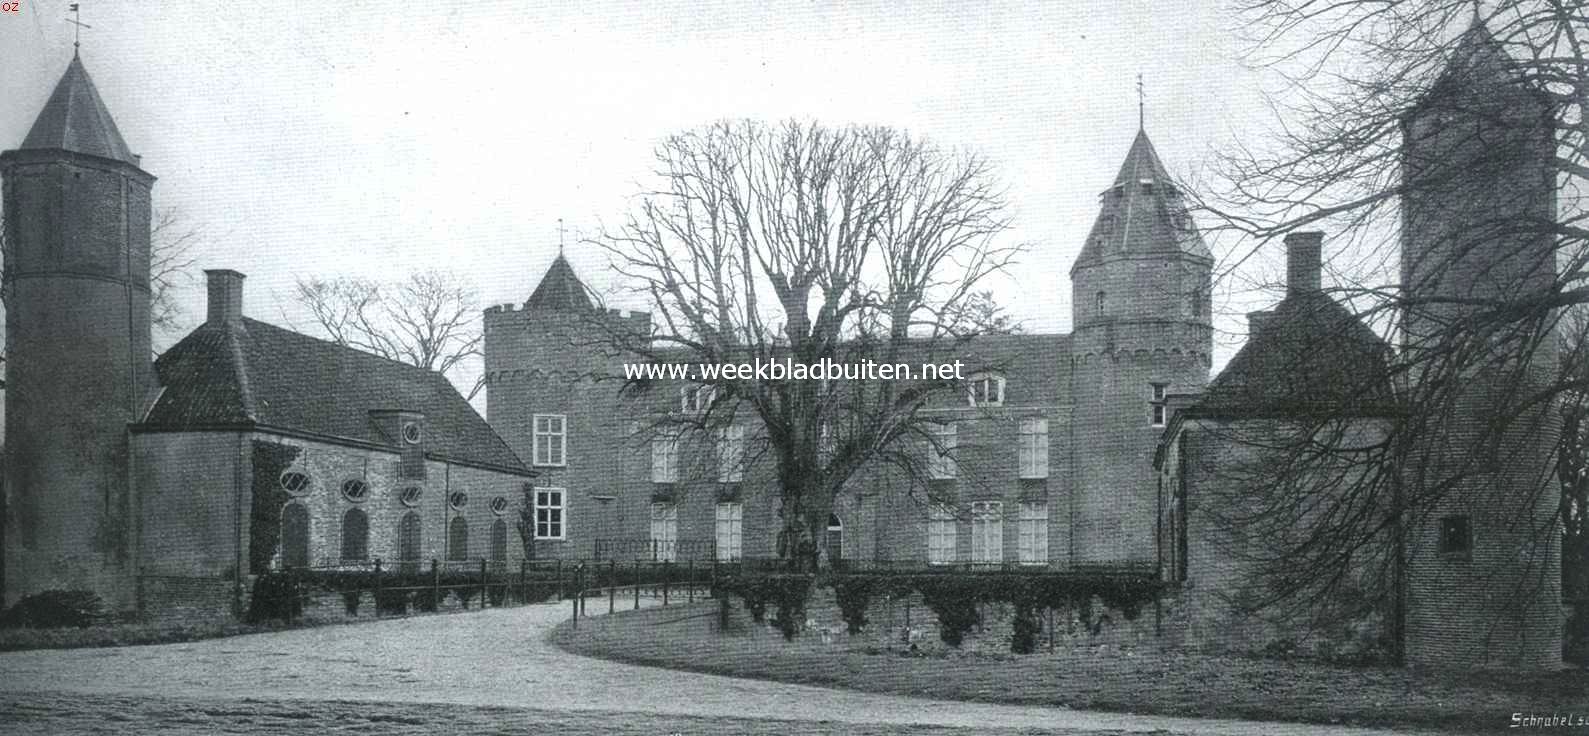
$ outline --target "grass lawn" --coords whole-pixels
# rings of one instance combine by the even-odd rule
[[[1306,662],[1192,654],[1127,647],[1062,646],[1025,656],[991,652],[985,647],[963,652],[930,645],[912,651],[897,644],[879,645],[875,636],[854,642],[841,632],[827,638],[809,633],[789,642],[735,607],[728,628],[720,632],[715,603],[631,611],[582,619],[577,630],[565,621],[551,633],[553,643],[574,653],[626,662],[716,674],[820,685],[921,697],[1167,715],[1426,728],[1448,731],[1486,732],[1506,728],[1512,713],[1589,713],[1589,672],[1574,670],[1552,673],[1425,673],[1393,668],[1349,668]]]

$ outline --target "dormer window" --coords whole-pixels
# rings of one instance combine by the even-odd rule
[[[709,386],[686,386],[680,388],[680,398],[681,412],[688,414],[703,414],[709,409],[713,396],[713,388]]]
[[[972,377],[968,390],[968,399],[971,407],[991,407],[1002,406],[1004,402],[1005,377],[994,374],[980,374]]]

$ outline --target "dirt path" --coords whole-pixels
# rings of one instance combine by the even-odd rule
[[[1004,732],[1008,733],[1343,734],[1388,733],[1356,729],[1155,717],[916,699],[687,673],[606,662],[567,654],[545,642],[544,634],[568,613],[563,606],[541,605],[262,634],[183,644],[102,649],[35,651],[0,654],[0,731],[28,722],[27,733],[85,731],[77,727],[100,715],[188,713],[189,720],[144,721],[173,731],[263,733],[286,720],[367,732],[355,726],[362,718],[371,733],[396,729],[408,720],[434,728],[445,723],[476,724],[461,731],[541,724],[567,722],[557,733],[642,733],[839,732]],[[389,728],[374,728],[366,716],[384,716]]]

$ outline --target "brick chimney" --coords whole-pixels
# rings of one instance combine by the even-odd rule
[[[1287,250],[1287,295],[1310,293],[1319,291],[1322,287],[1321,280],[1321,256],[1323,233],[1318,231],[1288,233],[1284,240]]]
[[[205,273],[207,282],[207,324],[213,326],[237,325],[241,323],[244,274],[229,269],[206,269]]]
[[[1246,313],[1249,326],[1249,339],[1256,335],[1264,329],[1274,316],[1274,311],[1263,310]]]

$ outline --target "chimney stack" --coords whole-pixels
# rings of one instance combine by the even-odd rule
[[[1284,240],[1287,250],[1287,295],[1302,294],[1320,291],[1322,287],[1321,276],[1321,257],[1323,233],[1318,231],[1288,233]]]
[[[208,269],[204,271],[207,281],[207,324],[212,326],[240,325],[242,317],[242,303],[244,274],[229,269]]]
[[[1255,336],[1264,329],[1274,315],[1273,311],[1264,310],[1246,313],[1249,327],[1248,338],[1250,339]]]

